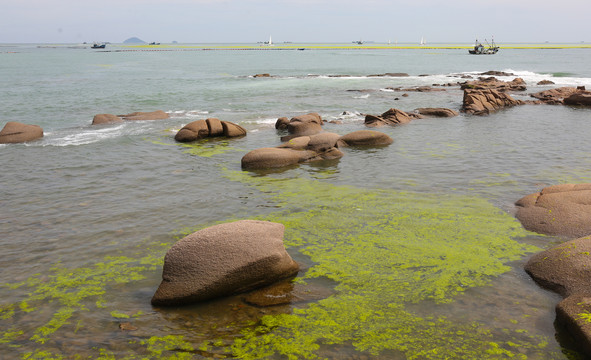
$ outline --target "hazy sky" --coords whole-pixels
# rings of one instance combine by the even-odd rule
[[[100,41],[119,43],[130,37],[138,37],[145,41],[166,43],[174,41],[193,43],[238,42],[252,43],[267,40],[272,35],[274,42],[349,42],[356,40],[383,42],[391,41],[418,43],[423,36],[427,42],[454,42],[471,43],[477,37],[481,39],[494,37],[497,42],[591,42],[590,18],[591,0],[542,1],[538,0],[355,0],[84,0],[0,0],[0,43],[38,42],[55,43],[74,43]]]

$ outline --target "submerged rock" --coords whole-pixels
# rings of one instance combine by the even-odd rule
[[[296,275],[300,268],[284,249],[283,240],[284,226],[278,223],[250,220],[243,220],[213,226],[196,232],[175,243],[165,256],[161,283],[151,301],[153,305],[166,306],[189,304],[248,291],[274,283],[280,280]]]
[[[340,137],[338,141],[338,147],[351,146],[379,146],[388,145],[393,143],[393,139],[386,134],[378,131],[366,130],[359,130]]]
[[[420,114],[427,117],[454,117],[459,115],[460,114],[456,111],[451,109],[445,108],[419,108],[415,110],[415,111]]]
[[[591,184],[563,184],[547,187],[536,193],[525,196],[516,202],[517,210],[516,217],[527,230],[538,232],[543,234],[576,237],[591,235]]]
[[[169,118],[169,114],[161,110],[157,110],[152,112],[136,112],[124,115],[117,115],[125,120],[133,121],[135,120],[139,121],[144,120],[160,120]]]
[[[560,302],[556,307],[556,318],[557,322],[563,325],[574,339],[577,345],[587,356],[591,356],[591,296],[587,293],[581,293],[569,297]]]
[[[465,82],[461,84],[461,89],[464,90],[466,89],[483,90],[493,89],[501,92],[512,91],[523,91],[527,90],[525,82],[522,78],[516,78],[511,81],[507,82],[499,80],[494,77],[490,77],[486,78],[479,78],[478,80],[470,81]]]
[[[564,104],[564,99],[581,91],[585,91],[584,88],[566,87],[561,87],[559,88],[551,89],[532,94],[529,95],[535,98],[544,103],[549,104]]]
[[[116,123],[120,123],[124,121],[121,117],[111,114],[98,114],[93,117],[92,125],[98,125]]]
[[[3,128],[0,132],[0,144],[17,143],[22,143],[32,141],[44,137],[43,129],[36,125],[31,125],[18,122],[7,122]]]

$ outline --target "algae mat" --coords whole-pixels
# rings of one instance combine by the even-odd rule
[[[85,269],[66,269],[58,266],[49,274],[40,275],[22,283],[5,285],[2,291],[25,290],[27,294],[20,303],[2,304],[0,315],[0,347],[25,359],[95,358],[100,359],[171,359],[227,357],[246,359],[277,358],[301,359],[354,357],[360,355],[368,357],[399,359],[560,358],[546,349],[547,339],[528,335],[527,330],[491,329],[474,322],[459,322],[434,314],[416,313],[411,310],[412,304],[427,302],[446,304],[469,288],[487,285],[494,277],[510,270],[509,263],[539,249],[518,240],[528,234],[513,217],[502,212],[483,199],[470,196],[430,194],[338,186],[317,180],[254,175],[244,172],[226,172],[227,178],[256,188],[252,196],[267,198],[274,211],[256,218],[283,223],[286,227],[285,242],[288,251],[307,262],[308,268],[294,280],[303,286],[320,278],[335,283],[334,294],[322,300],[281,312],[241,321],[219,321],[215,334],[201,329],[199,323],[179,325],[164,317],[157,318],[160,323],[154,324],[154,315],[139,311],[129,314],[111,306],[109,289],[121,284],[131,284],[160,271],[161,260],[166,247],[159,243],[149,250],[138,251],[135,257],[111,257]],[[107,319],[128,318],[140,324],[143,318],[152,317],[151,329],[126,333],[122,346],[115,348],[99,344],[74,357],[66,349],[76,349],[77,336],[84,337],[85,320],[81,314],[89,311]],[[20,320],[38,313],[38,327],[21,329]],[[149,297],[139,300],[149,304]]]

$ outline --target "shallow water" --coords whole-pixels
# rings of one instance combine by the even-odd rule
[[[353,239],[336,239],[350,233],[355,240],[377,233],[371,241],[384,241],[383,236],[412,236],[372,225],[373,210],[395,219],[415,216],[421,221],[411,234],[425,251],[448,235],[453,252],[462,255],[462,242],[489,234],[472,228],[484,224],[480,215],[470,221],[468,208],[498,219],[499,246],[511,247],[511,258],[499,260],[509,267],[495,270],[479,284],[472,284],[458,292],[442,284],[443,298],[429,298],[420,284],[438,280],[436,273],[420,280],[404,301],[386,297],[412,315],[406,325],[421,337],[417,318],[445,317],[445,327],[475,325],[484,342],[493,341],[530,358],[567,358],[569,343],[556,341],[553,310],[560,297],[540,288],[521,270],[534,245],[540,250],[563,240],[515,230],[520,225],[512,218],[514,201],[549,184],[590,182],[589,109],[559,106],[524,105],[483,117],[462,115],[449,119],[422,119],[403,126],[379,128],[395,140],[391,146],[375,149],[345,149],[343,159],[264,173],[240,172],[240,158],[249,150],[281,143],[273,124],[278,117],[317,112],[326,120],[342,120],[342,124],[325,124],[324,130],[344,134],[363,128],[363,113],[379,114],[392,107],[407,111],[420,107],[461,107],[462,93],[458,87],[444,87],[445,91],[424,93],[391,91],[386,89],[463,82],[458,76],[492,70],[511,72],[527,81],[528,91],[514,96],[525,99],[529,93],[560,86],[591,86],[590,50],[502,50],[495,56],[475,57],[462,50],[380,50],[101,52],[79,49],[21,47],[2,47],[0,77],[1,120],[38,124],[46,130],[44,139],[27,144],[1,145],[0,280],[1,351],[9,357],[107,357],[124,358],[183,356],[191,358],[225,356],[245,350],[231,347],[236,339],[260,340],[244,334],[265,315],[292,314],[312,320],[311,309],[318,304],[336,319],[341,313],[353,314],[352,308],[337,308],[359,294],[333,275],[310,276],[334,260],[329,257]],[[260,308],[249,306],[238,296],[189,307],[169,309],[152,308],[149,300],[160,282],[161,260],[166,250],[183,234],[219,222],[252,217],[285,221],[287,251],[308,270],[298,276],[312,297],[287,306]],[[437,353],[423,354],[411,345],[420,343],[420,338],[402,345],[387,341],[368,336],[372,323],[359,320],[357,330],[332,329],[339,339],[314,339],[320,347],[313,353],[322,358],[440,358]],[[208,116],[238,123],[248,129],[247,137],[188,145],[174,143],[173,135],[185,124]],[[92,116],[99,113],[120,114],[160,109],[171,113],[171,119],[91,127]],[[309,222],[311,229],[300,229],[299,214],[328,214],[322,223]],[[390,255],[407,246],[381,242],[389,251],[376,257],[375,263],[394,261]],[[440,331],[429,335],[459,345],[458,327],[453,334]],[[335,224],[343,223],[332,239],[315,239]],[[409,73],[409,77],[367,77],[388,72]],[[377,304],[368,294],[357,300],[368,308]],[[493,264],[503,251],[486,255],[484,262]],[[355,221],[349,200],[364,214]],[[371,198],[376,196],[398,202],[390,206]],[[556,85],[536,86],[540,79],[551,79]],[[402,324],[385,322],[384,333]],[[401,284],[391,284],[388,292],[402,291]],[[252,78],[257,73],[271,73],[273,78]],[[488,353],[481,356],[501,359],[508,355]],[[378,281],[364,293],[386,286]],[[276,178],[277,186],[259,182]],[[476,278],[484,270],[470,268]],[[349,194],[341,186],[353,187],[353,194]],[[387,267],[375,277],[389,274]],[[281,358],[277,349],[270,357]],[[436,264],[445,272],[445,262]],[[351,326],[343,319],[339,326]]]

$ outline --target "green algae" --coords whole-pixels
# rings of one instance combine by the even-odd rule
[[[203,157],[211,157],[222,154],[232,151],[237,151],[239,150],[231,146],[230,147],[230,142],[226,140],[212,139],[204,139],[197,142],[182,144],[180,146],[186,149],[184,152],[192,155]]]
[[[323,358],[327,347],[344,346],[369,355],[394,354],[407,359],[476,358],[525,358],[524,353],[544,353],[545,340],[530,336],[525,332],[507,330],[503,338],[478,323],[463,323],[433,314],[416,315],[407,305],[425,302],[444,304],[454,302],[454,297],[472,287],[488,285],[493,277],[510,270],[508,263],[538,249],[514,240],[527,234],[516,221],[484,200],[476,197],[365,189],[333,185],[314,180],[255,177],[245,172],[225,172],[228,178],[253,186],[280,210],[257,218],[282,223],[286,226],[285,244],[292,255],[298,252],[309,259],[311,267],[296,280],[303,283],[316,278],[329,279],[336,283],[336,295],[284,314],[264,316],[257,324],[241,324],[233,327],[243,329],[241,336],[217,339],[189,338],[170,333],[132,341],[124,353],[102,348],[95,349],[96,359],[183,359],[217,353],[244,359],[285,357],[289,359]],[[15,346],[24,337],[40,347],[65,325],[75,321],[78,313],[86,311],[104,311],[106,318],[124,319],[130,316],[116,309],[108,309],[104,298],[108,287],[140,280],[148,273],[160,270],[164,248],[171,244],[164,243],[138,258],[108,257],[101,262],[87,268],[69,269],[56,265],[49,274],[40,275],[8,287],[30,289],[30,295],[19,303],[3,305],[0,314],[8,319],[19,314],[40,311],[44,302],[56,302],[60,305],[47,322],[30,332],[12,328],[0,332],[0,339]],[[22,358],[41,359],[61,358],[59,353],[39,349],[22,354]],[[97,308],[89,308],[90,299]],[[131,316],[141,318],[142,312]]]
[[[437,303],[452,303],[455,296],[471,287],[488,285],[492,277],[511,270],[507,263],[539,249],[514,240],[527,233],[514,218],[502,212],[483,199],[466,196],[438,195],[378,190],[368,190],[345,186],[335,186],[305,179],[278,179],[247,176],[243,173],[229,173],[230,178],[252,184],[280,205],[281,211],[260,218],[286,225],[285,243],[288,248],[308,256],[314,265],[299,279],[326,278],[335,281],[338,294],[287,314],[264,317],[258,325],[248,330],[232,346],[233,354],[239,358],[256,359],[281,355],[291,359],[322,357],[322,347],[338,344],[349,344],[359,351],[376,355],[386,351],[400,352],[408,359],[481,358],[484,353],[489,358],[526,358],[520,351],[543,352],[545,342],[515,332],[506,342],[497,341],[490,331],[475,323],[461,324],[436,316],[422,318],[405,309],[408,304],[429,301]]]

